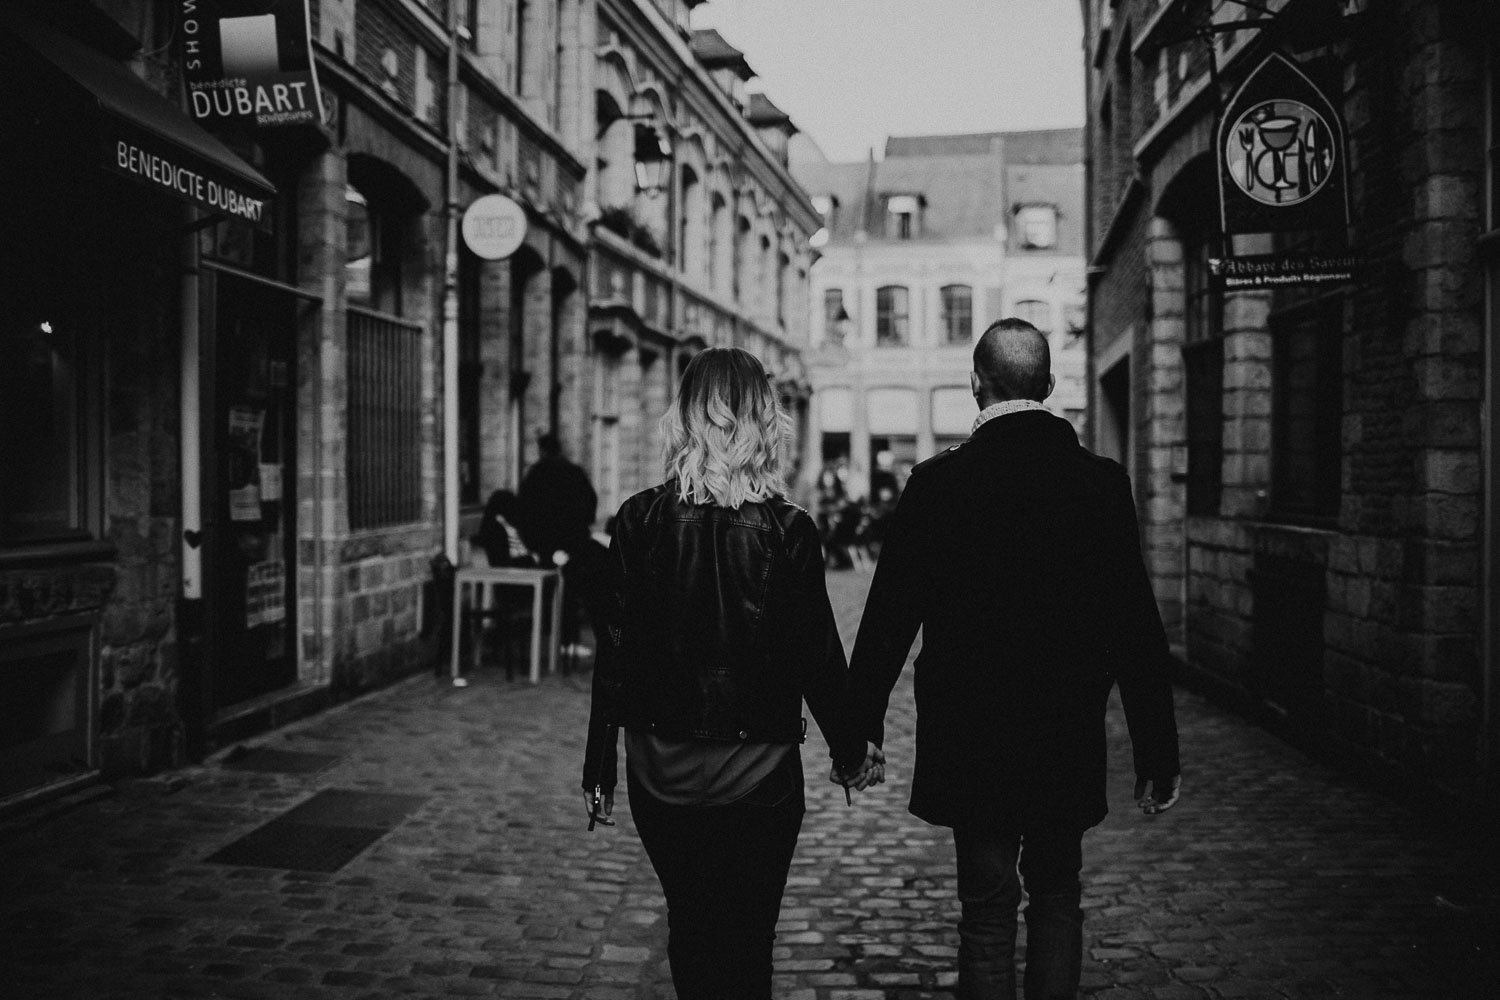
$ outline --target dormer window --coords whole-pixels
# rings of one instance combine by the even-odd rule
[[[1052,205],[1026,205],[1018,208],[1016,212],[1016,230],[1020,247],[1024,249],[1051,249],[1057,245],[1057,208]]]
[[[915,238],[920,232],[920,213],[921,201],[919,197],[911,195],[891,195],[886,200],[886,236],[893,239],[906,240]]]

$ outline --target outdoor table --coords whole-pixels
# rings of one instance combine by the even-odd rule
[[[464,596],[468,587],[473,589],[473,609],[480,610],[487,606],[491,588],[495,588],[494,596],[498,599],[498,588],[505,586],[526,586],[532,588],[532,610],[529,678],[532,684],[539,682],[542,656],[543,601],[545,588],[552,584],[552,609],[548,641],[548,673],[556,673],[561,631],[563,600],[563,579],[558,568],[468,566],[457,569],[454,579],[454,605],[455,625],[451,655],[451,676],[456,682],[460,674],[460,638],[465,610]]]

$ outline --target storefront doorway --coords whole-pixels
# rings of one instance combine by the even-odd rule
[[[296,530],[295,526],[296,426],[294,354],[300,301],[294,294],[263,281],[218,270],[214,291],[215,345],[210,470],[212,523],[207,548],[211,631],[211,698],[214,709],[222,710],[292,684],[297,679],[295,608]]]

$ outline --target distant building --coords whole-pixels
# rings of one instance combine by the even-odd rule
[[[815,394],[803,473],[805,487],[824,469],[835,470],[852,496],[870,496],[873,484],[903,485],[912,465],[967,437],[976,411],[969,387],[973,342],[989,323],[1004,316],[1024,317],[1049,334],[1058,386],[1047,405],[1082,430],[1085,420],[1082,130],[1053,130],[888,138],[883,160],[837,164],[817,159],[816,150],[801,145],[792,169],[822,215],[824,228],[814,240],[820,255],[812,270],[809,371]]]

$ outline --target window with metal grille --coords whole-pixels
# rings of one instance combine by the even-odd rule
[[[946,344],[966,344],[971,341],[973,328],[972,290],[971,286],[954,284],[941,287],[942,323]]]
[[[351,306],[347,309],[348,401],[348,511],[351,530],[386,527],[418,521],[421,513],[421,416],[420,407],[421,327]]]
[[[909,290],[902,286],[883,286],[877,290],[876,315],[876,343],[880,346],[904,346],[909,340]]]

